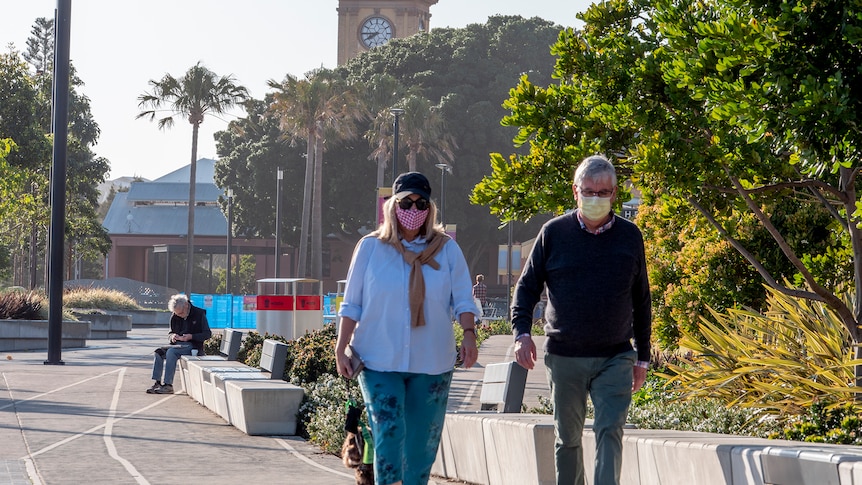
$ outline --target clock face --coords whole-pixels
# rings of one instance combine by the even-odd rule
[[[360,37],[363,44],[368,48],[376,47],[384,44],[392,38],[393,30],[391,23],[386,18],[374,16],[367,19],[362,25],[360,29]]]

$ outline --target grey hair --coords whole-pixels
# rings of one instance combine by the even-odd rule
[[[579,164],[575,172],[573,184],[579,188],[584,180],[599,181],[609,179],[613,185],[617,185],[617,180],[614,166],[607,158],[601,155],[594,155],[586,158]]]
[[[168,303],[168,307],[169,311],[174,312],[174,311],[178,304],[182,307],[189,307],[190,303],[189,298],[184,294],[176,294],[171,297]]]
[[[393,195],[385,201],[383,207],[383,221],[378,228],[372,235],[381,240],[390,244],[397,244],[399,240],[398,222],[396,214],[397,199]],[[437,212],[436,204],[433,200],[429,200],[429,213],[424,224],[419,230],[419,234],[424,236],[429,241],[433,239],[437,234],[445,234],[444,227],[436,222]]]

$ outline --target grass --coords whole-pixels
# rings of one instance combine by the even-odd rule
[[[69,308],[86,310],[95,309],[112,311],[131,310],[138,310],[142,309],[133,298],[123,292],[116,290],[97,288],[80,287],[68,289],[64,292],[63,299],[64,308]]]

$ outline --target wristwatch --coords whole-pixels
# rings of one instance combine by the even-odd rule
[[[519,341],[522,337],[526,337],[525,336],[529,337],[532,335],[529,333],[522,333],[518,335],[514,338],[515,342]]]

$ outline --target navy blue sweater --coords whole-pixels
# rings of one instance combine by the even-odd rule
[[[574,357],[608,357],[632,349],[631,342],[633,337],[640,361],[650,361],[651,301],[642,234],[632,222],[617,216],[611,228],[597,236],[582,229],[574,211],[547,222],[540,231],[515,289],[513,305],[513,327],[515,335],[530,332],[534,308],[545,286],[549,289],[545,314],[546,351],[553,354]]]

